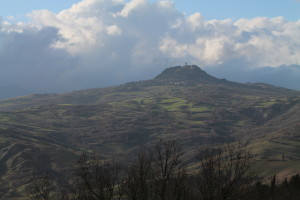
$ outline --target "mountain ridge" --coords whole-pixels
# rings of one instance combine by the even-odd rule
[[[262,83],[250,83],[244,84],[216,78],[208,74],[198,66],[194,65],[186,65],[184,66],[176,66],[167,68],[153,79],[141,81],[129,82],[121,85],[102,88],[95,88],[76,91],[59,94],[53,93],[47,94],[34,94],[27,96],[15,97],[15,98],[0,100],[0,111],[9,111],[15,108],[20,109],[33,106],[36,102],[33,103],[32,98],[39,100],[38,105],[73,103],[78,104],[97,104],[97,95],[92,93],[101,93],[98,95],[104,95],[112,91],[119,92],[131,92],[144,87],[168,85],[180,86],[189,85],[199,86],[204,84],[230,85],[237,89],[245,88],[269,93],[273,91],[277,93],[298,95],[300,92],[293,90]],[[80,96],[80,98],[74,98],[74,96]],[[111,99],[107,100],[102,102],[107,102]],[[28,102],[24,106],[24,102]]]

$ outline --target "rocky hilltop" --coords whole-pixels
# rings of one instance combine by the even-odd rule
[[[181,66],[171,67],[166,69],[160,74],[154,78],[154,80],[169,81],[179,82],[196,83],[209,83],[220,82],[221,80],[214,77],[208,74],[199,67],[195,65],[184,65],[186,66]]]

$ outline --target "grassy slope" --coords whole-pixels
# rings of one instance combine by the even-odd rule
[[[82,150],[95,150],[108,157],[112,154],[122,154],[124,159],[131,156],[136,147],[143,145],[150,145],[161,139],[175,139],[181,142],[186,148],[185,157],[192,159],[192,153],[200,144],[217,144],[221,142],[229,142],[239,139],[247,141],[260,160],[257,166],[269,166],[263,173],[270,175],[274,173],[285,173],[289,170],[296,169],[299,165],[298,161],[288,159],[289,155],[296,158],[300,150],[296,123],[300,122],[297,117],[299,112],[295,105],[299,102],[299,93],[291,91],[255,85],[247,86],[232,83],[224,84],[203,84],[194,86],[154,85],[147,83],[145,87],[137,83],[129,83],[121,86],[101,89],[93,89],[63,94],[35,95],[0,101],[0,127],[2,154],[7,154],[7,158],[0,161],[3,176],[2,181],[7,182],[13,190],[5,194],[12,196],[24,187],[25,179],[28,173],[41,172],[45,166],[50,166],[49,170],[56,175],[64,172],[66,166],[70,166]],[[289,133],[277,127],[291,127],[290,123],[294,126]],[[286,161],[280,161],[283,151],[286,157]],[[42,166],[39,164],[41,157],[45,159]]]

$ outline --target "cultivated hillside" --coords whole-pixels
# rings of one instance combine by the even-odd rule
[[[29,176],[47,171],[51,174],[58,177],[70,168],[82,151],[95,150],[105,158],[121,156],[125,162],[139,146],[149,146],[160,140],[177,140],[183,145],[186,159],[192,165],[194,152],[202,145],[212,145],[240,141],[245,142],[257,155],[259,165],[270,167],[262,173],[268,174],[279,173],[287,174],[299,167],[300,137],[299,131],[300,125],[300,92],[264,84],[243,84],[215,78],[196,66],[178,66],[169,68],[153,79],[145,81],[133,82],[114,87],[91,89],[60,94],[38,94],[0,101],[0,138],[1,154],[0,167],[2,196],[13,197],[22,196],[24,187],[28,180]],[[286,155],[282,162],[282,154]]]

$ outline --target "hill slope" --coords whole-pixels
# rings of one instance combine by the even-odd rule
[[[192,160],[194,151],[201,145],[216,144],[227,142],[244,141],[251,146],[265,165],[271,159],[280,160],[283,152],[295,160],[300,158],[297,153],[300,149],[299,131],[300,123],[300,96],[299,92],[264,84],[240,84],[213,77],[196,66],[178,66],[167,69],[152,80],[133,82],[114,87],[84,90],[61,94],[55,94],[33,95],[0,101],[0,123],[1,151],[2,155],[0,162],[1,183],[5,184],[7,188],[2,190],[2,194],[8,197],[22,195],[23,187],[27,183],[28,175],[45,171],[57,176],[67,171],[81,151],[94,150],[102,154],[104,158],[113,155],[121,155],[124,160],[130,157],[137,147],[151,145],[161,139],[175,139],[184,145],[186,160]],[[298,166],[298,163],[280,162],[278,172],[285,172],[293,166]]]

